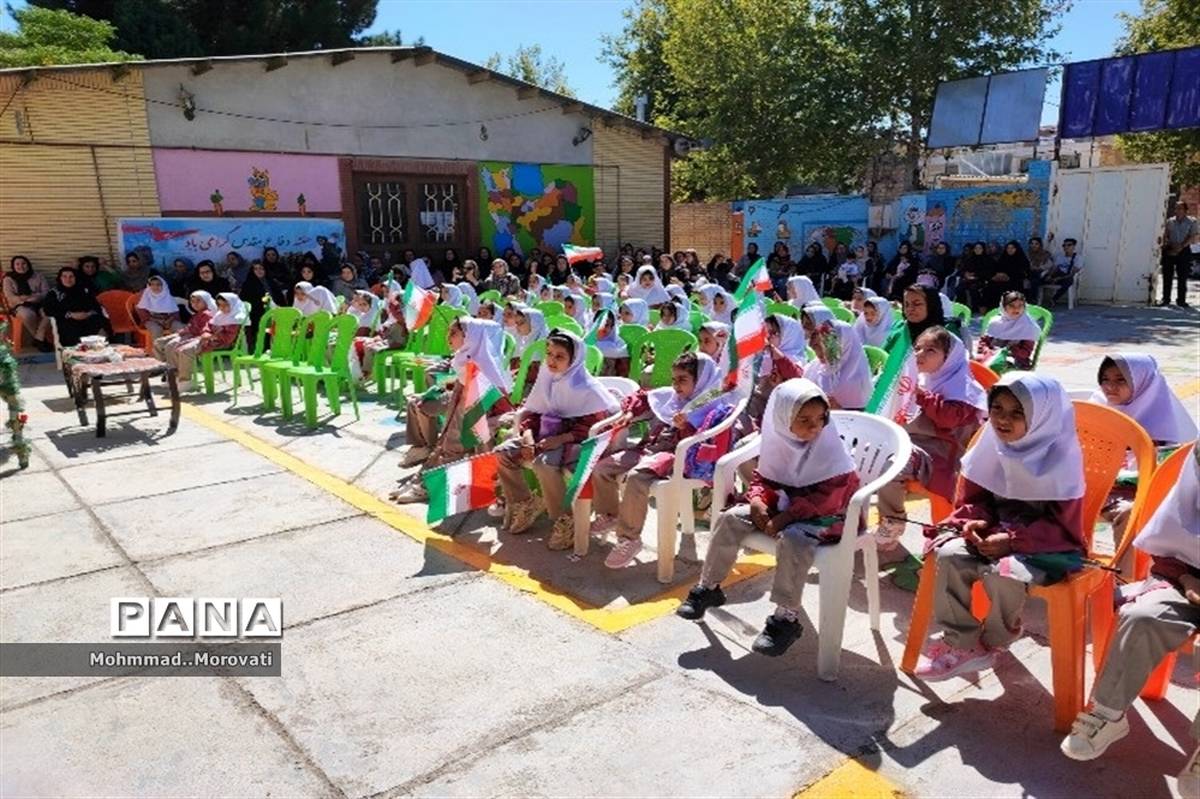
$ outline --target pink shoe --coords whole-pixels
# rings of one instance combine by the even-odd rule
[[[616,528],[617,520],[615,516],[604,514],[597,514],[591,524],[590,528],[591,534],[602,535],[607,534]]]
[[[945,680],[964,674],[992,668],[994,664],[994,653],[984,648],[978,643],[970,649],[961,649],[949,646],[943,639],[939,638],[932,642],[920,659],[913,675],[917,678],[927,682],[933,682]]]
[[[606,567],[613,569],[619,569],[628,566],[642,549],[643,545],[640,539],[621,538],[605,560]]]

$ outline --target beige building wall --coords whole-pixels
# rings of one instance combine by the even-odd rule
[[[671,237],[670,250],[695,249],[702,263],[706,263],[716,252],[729,256],[732,233],[732,219],[730,203],[683,203],[671,205],[671,218],[670,227]]]
[[[121,216],[157,216],[160,212],[153,168],[140,72],[135,68],[120,77],[108,69],[43,73],[30,82],[18,75],[0,75],[0,98],[13,98],[0,117],[0,259],[5,267],[13,254],[25,254],[48,278],[61,266],[74,263],[81,254],[93,254],[109,260],[117,257],[115,222]]]
[[[597,120],[593,126],[596,208],[596,242],[609,257],[626,241],[637,247],[666,246],[669,209],[666,202],[669,178],[665,138],[657,135],[647,138],[637,131],[619,127],[607,127]]]

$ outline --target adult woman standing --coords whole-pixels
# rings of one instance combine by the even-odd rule
[[[9,271],[4,277],[2,285],[5,305],[22,323],[25,330],[29,331],[35,346],[42,351],[48,351],[54,349],[50,339],[50,322],[43,309],[44,300],[49,291],[49,287],[44,277],[34,271],[28,258],[22,255],[16,255],[11,258]],[[19,348],[21,342],[14,342]]]

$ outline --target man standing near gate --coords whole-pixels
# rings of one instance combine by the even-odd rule
[[[1200,242],[1200,230],[1196,218],[1188,216],[1188,206],[1186,202],[1180,201],[1175,204],[1174,213],[1166,222],[1162,260],[1163,272],[1161,306],[1169,306],[1173,279],[1177,281],[1176,304],[1180,307],[1189,307],[1186,301],[1187,285],[1193,253],[1191,247]]]

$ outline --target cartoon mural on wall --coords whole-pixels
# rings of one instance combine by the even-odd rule
[[[562,244],[589,245],[595,242],[595,198],[593,169],[589,166],[496,162],[479,162],[481,240],[497,254],[510,247],[523,256],[536,247],[553,252],[561,251]]]
[[[252,166],[250,175],[247,179],[251,200],[251,204],[248,210],[260,212],[275,212],[277,208],[279,193],[270,187],[270,171]]]
[[[907,195],[901,198],[902,215],[899,236],[901,240],[907,240],[916,251],[924,251],[926,243],[926,197],[922,195]]]
[[[948,225],[950,236],[956,241],[996,241],[1002,243],[1010,239],[1023,241],[1036,232],[1041,215],[1041,199],[1037,191],[1025,188],[1002,191],[982,192],[963,197],[956,203]]]
[[[932,253],[937,244],[941,243],[945,237],[946,217],[944,205],[940,202],[934,202],[929,205],[925,215],[925,253]]]
[[[802,249],[815,240],[827,251],[841,241],[850,246],[866,242],[867,238],[869,204],[867,198],[860,196],[843,196],[823,194],[788,198],[784,200],[756,200],[735,202],[732,209],[744,213],[746,242],[755,241],[763,252],[769,251],[777,241],[788,245],[793,258],[799,259]]]
[[[839,243],[844,244],[851,249],[859,245],[865,245],[868,238],[868,231],[866,225],[854,225],[838,224],[830,225],[809,223],[804,226],[804,248],[814,242],[820,245],[824,254],[828,256],[836,247]],[[799,258],[798,254],[793,251],[793,258]]]

